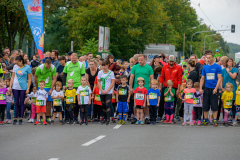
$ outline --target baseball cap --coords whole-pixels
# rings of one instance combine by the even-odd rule
[[[175,63],[175,56],[174,55],[170,55],[169,57],[169,61],[174,61]]]
[[[69,51],[68,54],[69,56],[73,54],[71,53],[75,53],[73,51]]]
[[[158,58],[159,58],[159,55],[154,55],[153,59]]]
[[[216,48],[216,52],[219,52],[218,48],[217,50]]]

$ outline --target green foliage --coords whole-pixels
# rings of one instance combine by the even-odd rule
[[[85,45],[81,47],[80,53],[84,55],[85,55],[89,52],[92,52],[94,57],[95,55],[96,57],[98,50],[98,40],[95,40],[95,38],[91,38],[93,39],[87,40],[86,41]]]

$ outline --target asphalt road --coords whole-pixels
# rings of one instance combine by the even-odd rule
[[[5,125],[0,126],[0,160],[73,160],[120,160],[124,159],[139,160],[143,160],[147,159],[154,160],[167,160],[171,159],[188,160],[223,160],[227,159],[236,160],[240,160],[240,126],[232,127],[225,127],[221,125],[219,127],[207,126],[181,126],[181,121],[171,125],[167,125],[160,123],[156,125],[148,125],[138,126],[129,124],[116,127],[115,123],[108,126],[99,124],[91,123],[88,126],[72,125],[65,124],[64,126],[58,124],[45,126],[41,125],[35,126],[26,122],[26,119],[24,119],[25,124],[21,126]]]

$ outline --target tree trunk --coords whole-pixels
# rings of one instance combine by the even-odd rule
[[[23,39],[24,41],[24,35],[20,35],[19,38],[19,42],[18,49],[22,49]]]

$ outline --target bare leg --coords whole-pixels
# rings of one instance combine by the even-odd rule
[[[140,120],[143,121],[143,109],[140,109],[140,115],[141,113]]]
[[[216,119],[217,119],[218,111],[213,111],[213,118]]]
[[[204,118],[207,119],[208,119],[208,114],[209,112],[208,111],[204,111]]]
[[[140,110],[139,112],[140,109],[136,109],[137,113],[136,112],[137,120],[139,120],[139,114]]]
[[[46,117],[45,113],[42,113],[43,121],[46,121]]]
[[[62,112],[59,112],[59,119],[62,120]]]
[[[40,118],[40,113],[37,113],[37,122]]]

